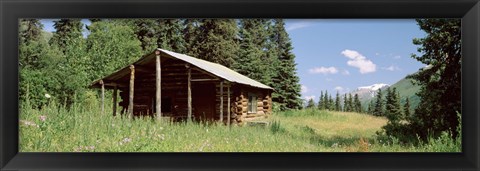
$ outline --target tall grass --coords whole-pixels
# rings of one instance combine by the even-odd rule
[[[315,109],[279,112],[264,120],[270,123],[268,127],[233,126],[229,127],[221,124],[181,123],[162,122],[149,118],[140,118],[130,119],[119,116],[113,117],[109,105],[107,104],[105,113],[101,114],[98,102],[93,101],[83,104],[74,104],[68,108],[52,101],[40,109],[32,109],[25,103],[20,110],[20,152],[27,152],[323,152],[332,151],[336,152],[381,151],[456,151],[460,149],[458,145],[459,141],[449,138],[448,133],[438,139],[432,139],[427,143],[415,146],[397,143],[394,138],[386,139],[381,139],[374,134],[386,123],[386,119],[372,116],[354,113],[319,111]]]

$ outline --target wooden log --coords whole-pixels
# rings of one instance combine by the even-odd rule
[[[104,104],[105,90],[105,86],[103,80],[99,80],[101,81],[99,82],[101,85],[101,114],[103,115],[105,110],[104,109]]]
[[[257,106],[259,107],[263,107],[264,103],[262,101],[258,101],[260,102],[257,102]]]
[[[220,122],[223,122],[223,81],[221,81],[220,84]]]
[[[155,106],[156,110],[156,116],[158,120],[161,120],[162,116],[161,109],[161,67],[160,52],[158,51],[154,52],[156,53],[156,102]]]
[[[129,103],[128,107],[129,117],[133,118],[133,114],[134,102],[134,87],[135,73],[135,69],[134,65],[130,65],[130,71],[131,69],[130,78],[129,95]]]
[[[231,112],[230,103],[231,105],[230,100],[230,83],[227,88],[227,96],[228,94],[227,101],[227,105],[228,103],[227,110],[228,110],[227,113],[227,126],[230,126]]]
[[[116,116],[117,104],[117,86],[114,86],[113,95],[112,94],[113,98],[113,116]]]
[[[188,85],[187,83],[188,94],[187,92],[188,96],[188,122],[191,122],[192,120],[192,105],[191,88],[191,67],[188,65],[186,65],[187,69],[187,79]]]

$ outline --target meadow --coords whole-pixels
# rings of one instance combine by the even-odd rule
[[[53,101],[39,109],[32,109],[26,104],[21,106],[19,118],[19,152],[461,152],[461,137],[453,140],[448,132],[436,139],[430,138],[428,142],[414,143],[402,143],[392,137],[387,137],[381,134],[381,127],[387,123],[387,118],[356,113],[346,112],[320,111],[315,109],[309,109],[278,112],[262,120],[270,124],[266,126],[252,126],[248,124],[241,126],[234,125],[230,127],[220,124],[188,123],[171,123],[148,118],[129,119],[121,116],[112,117],[108,104],[105,113],[101,114],[99,105],[93,101],[80,104],[74,104],[70,107],[62,106]]]

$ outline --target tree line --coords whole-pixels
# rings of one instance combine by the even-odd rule
[[[342,104],[342,100],[338,91],[337,90],[336,96],[334,101],[332,97],[326,90],[325,93],[324,94],[322,90],[319,99],[317,106],[313,100],[314,99],[309,99],[307,102],[306,108],[316,108],[319,110],[339,111],[363,113],[364,111],[360,100],[358,94],[355,94],[352,99],[352,95],[350,92],[347,97],[347,94],[344,94],[343,101],[343,106]]]
[[[188,55],[223,65],[275,89],[272,98],[275,108],[280,110],[297,109],[302,108],[299,80],[296,71],[295,56],[292,52],[293,47],[282,19],[89,19],[91,24],[86,25],[79,19],[62,19],[54,20],[55,31],[51,33],[43,32],[43,26],[39,19],[21,19],[20,24],[19,35],[20,39],[19,50],[20,80],[20,100],[25,103],[28,98],[29,105],[39,108],[47,102],[45,95],[50,95],[67,106],[84,100],[88,84],[115,71],[157,48],[161,48]]]

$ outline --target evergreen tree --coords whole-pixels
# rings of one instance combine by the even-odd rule
[[[428,135],[437,136],[443,131],[452,130],[456,130],[459,124],[457,116],[457,112],[461,113],[461,50],[461,19],[417,19],[417,22],[421,29],[427,33],[426,37],[413,40],[413,44],[422,46],[417,50],[422,54],[421,56],[413,55],[411,56],[429,67],[418,72],[410,76],[422,87],[417,95],[422,99],[409,121],[412,132],[416,133],[425,140]],[[457,132],[453,131],[453,137],[457,137]]]
[[[39,19],[22,19],[20,20],[20,24],[19,33],[20,43],[27,43],[31,41],[38,41],[41,36],[42,32],[43,26],[40,22]]]
[[[132,19],[132,28],[137,38],[141,43],[141,47],[144,54],[150,53],[156,49],[158,47],[156,43],[157,40],[156,35],[158,31],[158,25],[159,23],[154,19]]]
[[[196,40],[192,46],[195,51],[194,56],[198,58],[223,65],[230,68],[234,65],[236,55],[239,47],[237,39],[238,34],[238,30],[236,21],[232,19],[202,19],[198,28],[198,34]],[[299,109],[302,105],[302,101],[298,95],[297,99],[298,105]]]
[[[382,98],[382,93],[381,89],[379,89],[376,95],[376,99],[374,108],[373,113],[373,115],[378,116],[384,116],[384,106]]]
[[[331,95],[329,97],[329,109],[331,110],[335,110],[335,104],[333,99]]]
[[[292,52],[293,47],[288,34],[285,29],[285,22],[281,19],[276,19],[274,25],[273,31],[272,42],[276,44],[276,51],[278,55],[278,63],[275,67],[276,72],[272,80],[273,88],[277,91],[272,94],[272,100],[277,103],[278,103],[280,110],[293,109],[297,109],[301,108],[302,102],[300,98],[300,89],[299,78],[296,73],[296,69],[295,56]]]
[[[61,19],[59,20],[55,20],[54,23],[54,27],[56,31],[53,36],[51,40],[51,44],[56,44],[64,53],[68,41],[74,39],[81,38],[82,34],[83,24],[82,24],[80,19]]]
[[[330,110],[330,108],[328,96],[328,91],[326,90],[324,95],[323,98],[323,103],[324,109],[329,110]]]
[[[368,106],[367,113],[372,114],[374,114],[374,107],[375,109],[374,104],[374,100],[371,100]]]
[[[387,88],[387,92],[385,106],[385,115],[387,118],[389,122],[389,124],[396,125],[398,125],[399,122],[402,118],[402,114],[400,106],[400,102],[399,97],[396,91],[396,88],[389,88],[391,87]]]
[[[362,106],[361,107],[361,102],[360,102],[358,94],[355,94],[354,99],[355,112],[359,113],[363,113]]]
[[[267,84],[271,82],[271,75],[269,68],[271,64],[264,60],[267,54],[265,50],[268,37],[265,19],[241,19],[240,22],[239,36],[240,38],[240,48],[236,59],[236,63],[233,67],[237,72],[262,83]]]
[[[342,111],[340,101],[340,96],[338,90],[336,95],[335,102],[335,111]]]
[[[318,105],[319,106],[317,106],[319,110],[324,110],[325,109],[323,99],[323,91],[321,91],[321,94],[319,98]]]
[[[310,98],[307,103],[306,109],[307,107],[307,109],[311,109],[315,108],[315,104],[312,98]]]
[[[48,44],[44,43],[41,39],[43,37],[42,32],[43,26],[38,19],[21,19],[19,25],[19,63],[20,71],[24,68],[38,68],[47,63],[41,63],[42,59],[39,58],[43,57],[40,55],[42,50],[49,48]]]
[[[404,115],[406,119],[407,117],[407,120],[410,116],[410,104],[409,99],[407,96],[406,99],[403,110],[404,110]]]
[[[344,112],[348,112],[349,110],[348,105],[348,101],[347,94],[344,94]]]
[[[158,29],[156,33],[157,41],[157,47],[164,49],[173,51],[179,53],[186,53],[187,51],[185,45],[186,44],[184,39],[183,30],[183,25],[181,20],[177,19],[159,19],[157,20],[158,24]]]
[[[199,33],[200,35],[199,29],[200,21],[197,19],[186,19],[185,18],[183,26],[184,25],[183,33],[185,44],[185,54],[192,56],[196,56],[197,51],[198,51],[195,46],[197,44],[198,38]]]
[[[354,104],[353,99],[351,94],[349,92],[348,103],[349,112],[351,112],[355,111],[354,106]]]

